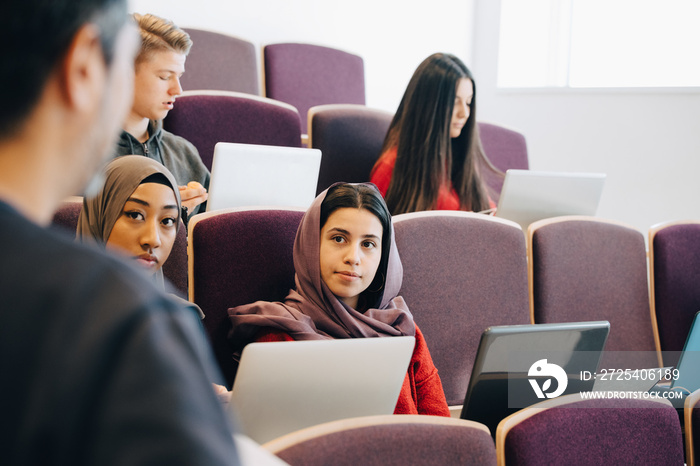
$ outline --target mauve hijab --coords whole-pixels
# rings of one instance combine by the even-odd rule
[[[333,294],[322,280],[320,269],[320,215],[322,203],[331,187],[316,198],[303,217],[296,236],[293,252],[295,270],[296,291],[292,290],[283,303],[262,301],[229,309],[229,316],[233,327],[229,336],[237,352],[246,344],[254,340],[259,331],[265,328],[283,331],[296,340],[398,336],[416,334],[412,315],[403,299],[397,295],[401,287],[403,272],[391,225],[383,234],[390,236],[389,249],[382,292],[373,307],[361,312],[346,305]],[[365,184],[375,191],[380,200],[382,196],[373,184]]]
[[[162,174],[167,180],[175,195],[178,208],[178,215],[176,223],[176,229],[180,224],[181,202],[177,183],[172,174],[162,164],[147,157],[136,155],[129,155],[119,157],[109,163],[105,169],[104,185],[97,195],[83,200],[83,206],[78,220],[77,237],[81,242],[88,242],[93,241],[103,246],[107,243],[112,230],[116,222],[121,215],[127,200],[144,180],[153,174]],[[164,289],[163,271],[159,269],[154,276],[155,281]]]

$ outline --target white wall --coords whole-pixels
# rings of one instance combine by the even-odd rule
[[[531,168],[544,170],[599,171],[608,175],[599,211],[600,216],[626,222],[646,233],[650,225],[664,221],[687,218],[700,219],[700,91],[552,90],[508,91],[496,88],[499,23],[499,0],[477,0],[475,4],[474,71],[478,86],[479,118],[507,125],[523,132],[527,139]]]
[[[325,0],[257,0],[253,1],[199,0],[130,0],[130,11],[141,13],[152,13],[172,20],[181,27],[193,27],[229,33],[251,41],[258,46],[278,42],[305,42],[339,48],[363,57],[365,64],[367,105],[395,112],[407,83],[418,64],[427,56],[437,51],[455,53],[469,65],[471,60],[474,0],[434,0],[430,2],[415,0],[357,0],[350,2],[340,2]]]

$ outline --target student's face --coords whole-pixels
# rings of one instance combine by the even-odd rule
[[[174,192],[170,187],[156,183],[146,183],[138,186],[127,201],[109,236],[106,246],[108,250],[112,250],[130,256],[147,269],[150,273],[154,273],[161,268],[171,252],[176,236],[178,213],[177,203]]]
[[[368,288],[374,279],[380,262],[382,253],[381,249],[383,229],[379,219],[368,210],[352,208],[340,208],[330,215],[321,230],[320,249],[320,261],[321,277],[333,294],[352,308],[357,309],[359,295]]]
[[[456,88],[456,93],[452,117],[450,129],[450,138],[458,138],[470,115],[470,107],[473,97],[472,81],[466,78],[463,78],[458,81]]]
[[[156,120],[163,119],[173,107],[176,97],[182,93],[182,89],[180,85],[180,78],[185,70],[186,55],[172,51],[155,52],[151,57],[136,65],[135,76],[134,99],[132,113],[141,118]]]

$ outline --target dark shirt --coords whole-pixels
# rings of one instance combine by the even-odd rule
[[[0,431],[0,464],[41,465],[238,464],[230,423],[210,385],[220,378],[195,315],[156,289],[141,271],[100,251],[73,242],[72,237],[34,225],[9,206],[0,201],[0,244],[4,250],[0,271]]]
[[[197,150],[193,144],[181,137],[173,134],[163,129],[161,121],[150,121],[148,128],[149,139],[144,143],[140,143],[132,134],[122,131],[115,150],[114,158],[125,155],[144,155],[164,165],[173,175],[179,185],[183,186],[192,181],[197,181],[208,190],[210,178],[210,173],[202,161]],[[196,207],[190,214],[204,211],[203,205]]]

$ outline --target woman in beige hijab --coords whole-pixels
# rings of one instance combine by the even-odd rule
[[[162,267],[170,254],[180,225],[181,207],[178,186],[172,174],[160,163],[142,156],[133,155],[117,158],[107,165],[103,187],[95,197],[85,197],[78,223],[77,238],[85,243],[93,241],[109,250],[132,258],[149,273],[160,286],[165,288]],[[203,317],[200,309],[192,303],[188,303],[196,313]]]
[[[77,228],[77,238],[84,242],[94,242],[119,254],[131,257],[150,274],[165,289],[162,268],[172,249],[180,223],[181,205],[178,186],[172,174],[161,164],[143,156],[131,155],[115,159],[106,166],[104,185],[95,197],[85,197]],[[229,393],[223,385],[212,384],[223,403],[228,401]],[[205,316],[199,307],[173,294],[172,298],[185,302],[201,320]]]

